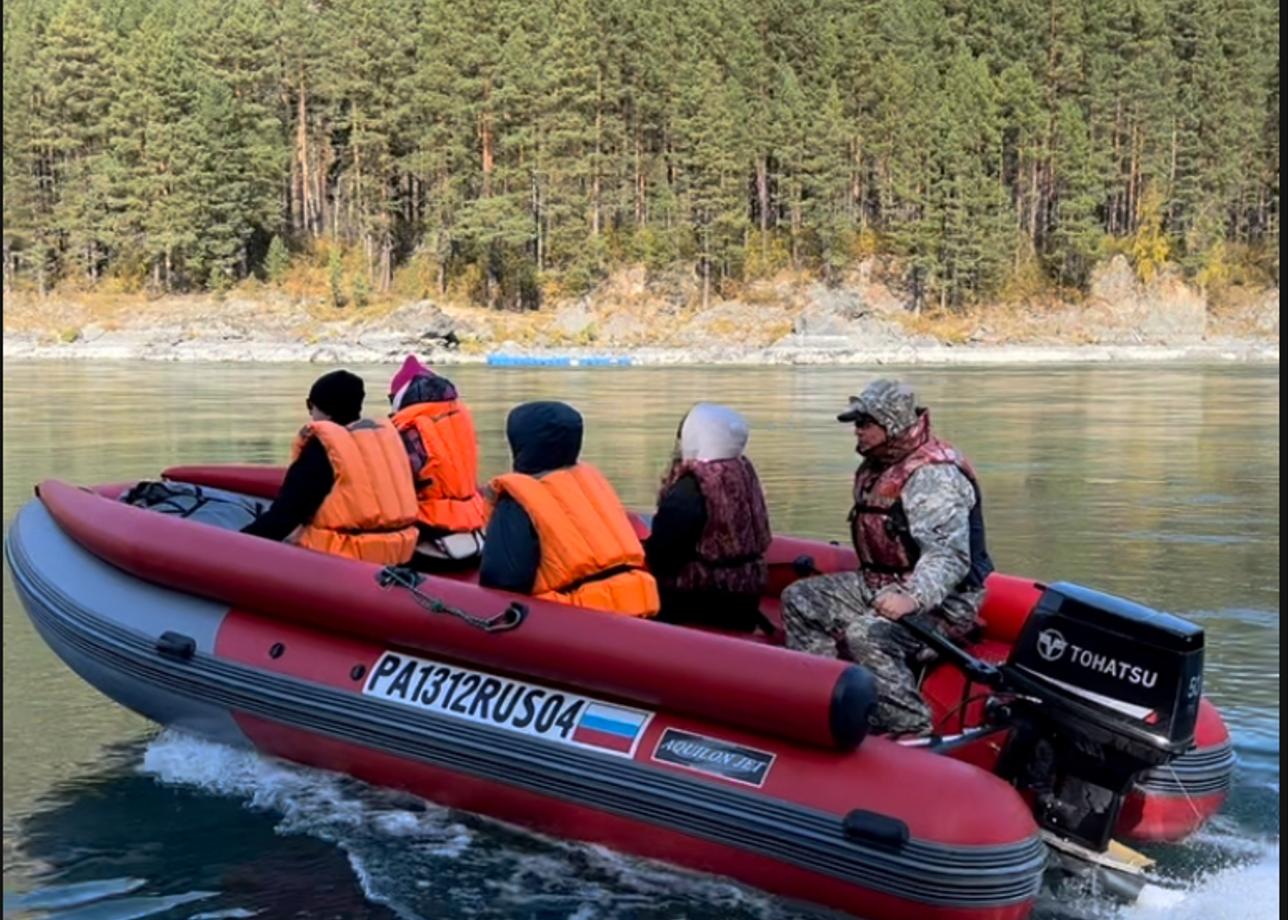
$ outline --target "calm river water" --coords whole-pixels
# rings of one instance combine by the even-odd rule
[[[604,850],[537,837],[346,780],[162,732],[106,700],[69,672],[37,638],[15,596],[4,569],[3,769],[5,916],[57,916],[79,920],[137,917],[526,917],[531,918],[796,917],[795,908],[739,886],[623,858]],[[906,369],[940,431],[972,457],[983,481],[992,555],[1004,572],[1080,582],[1192,618],[1207,629],[1207,690],[1232,727],[1240,763],[1228,808],[1196,841],[1153,851],[1163,869],[1189,888],[1187,900],[1165,914],[1140,905],[1125,910],[1067,891],[1042,903],[1041,917],[1277,917],[1278,911],[1279,756],[1279,378],[1273,366]],[[485,475],[505,467],[504,417],[508,407],[531,398],[567,399],[588,418],[584,457],[603,468],[629,505],[650,505],[682,413],[699,398],[727,402],[752,422],[750,453],[761,473],[776,530],[844,540],[853,440],[832,417],[874,372],[839,368],[658,369],[536,369],[467,367],[447,370],[476,413]],[[168,464],[210,461],[281,461],[303,417],[303,399],[316,367],[6,362],[3,373],[4,524],[45,477],[84,483],[150,476]],[[368,380],[369,410],[382,411],[390,367],[357,367]]]

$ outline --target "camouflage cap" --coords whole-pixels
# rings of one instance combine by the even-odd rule
[[[890,435],[899,434],[917,421],[917,401],[915,393],[910,387],[897,381],[888,379],[878,379],[869,384],[859,396],[851,396],[849,408],[837,416],[839,422],[852,422],[864,416],[872,417]]]

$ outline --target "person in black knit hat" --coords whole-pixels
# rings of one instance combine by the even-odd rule
[[[311,420],[300,432],[279,493],[268,511],[241,532],[278,541],[288,540],[309,548],[382,564],[400,564],[409,560],[415,545],[416,499],[409,466],[397,433],[387,420],[375,421],[361,417],[365,391],[363,379],[345,370],[336,370],[316,379],[305,401]],[[386,440],[383,450],[363,450],[358,446],[364,439]]]

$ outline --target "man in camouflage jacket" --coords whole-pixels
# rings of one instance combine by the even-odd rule
[[[930,710],[918,691],[910,660],[922,647],[898,620],[907,616],[954,639],[973,630],[983,597],[984,580],[992,569],[985,543],[981,497],[974,471],[963,455],[931,433],[929,415],[908,386],[889,380],[877,380],[868,386],[837,419],[854,424],[858,451],[863,457],[854,481],[854,505],[850,513],[851,536],[859,559],[859,570],[808,578],[792,585],[781,595],[788,647],[816,654],[849,658],[873,671],[878,687],[878,703],[873,718],[874,729],[895,734],[923,734],[932,730]]]

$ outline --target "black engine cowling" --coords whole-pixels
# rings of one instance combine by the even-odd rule
[[[1121,804],[1135,777],[1142,771],[1176,759],[1192,746],[1202,686],[1204,635],[1201,628],[1179,618],[1115,597],[1071,584],[1057,583],[1047,588],[1029,618],[1008,662],[1001,668],[1002,685],[1017,696],[1007,712],[1014,729],[1000,765],[1001,774],[1034,794],[1036,815],[1043,827],[1099,851],[1108,844]]]

